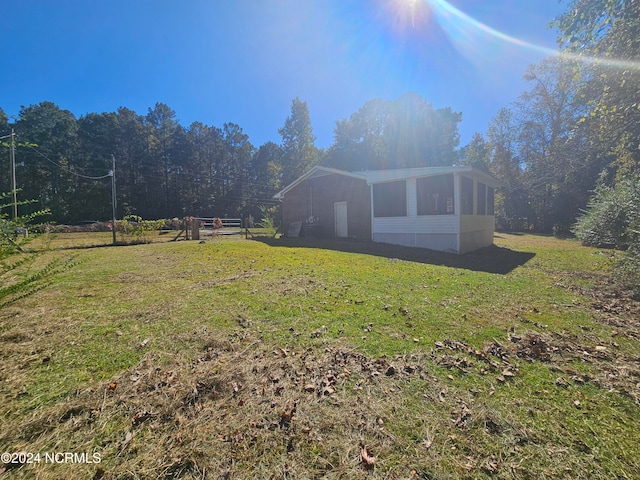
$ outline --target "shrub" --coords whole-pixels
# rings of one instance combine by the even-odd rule
[[[573,230],[577,238],[581,240],[584,245],[600,247],[609,247],[623,249],[629,248],[632,240],[630,226],[638,223],[640,215],[640,177],[629,178],[618,181],[615,185],[608,185],[606,174],[602,174],[593,195],[588,205],[588,209],[578,220]]]
[[[143,242],[147,241],[146,235],[148,232],[161,229],[164,226],[165,220],[143,220],[142,217],[135,215],[128,215],[116,223],[116,228],[118,232],[125,236],[133,237],[137,241]]]
[[[629,240],[629,247],[624,257],[620,260],[616,266],[616,274],[622,286],[629,290],[635,298],[640,298],[640,217],[636,217],[635,221],[628,230],[627,236]]]
[[[277,229],[275,222],[275,215],[277,208],[276,206],[268,207],[264,205],[260,205],[259,208],[261,212],[262,216],[261,220],[258,224],[260,228],[262,228],[267,235],[271,236],[275,236]]]
[[[634,296],[640,297],[640,176],[634,176],[620,180],[613,186],[606,185],[606,176],[602,175],[592,198],[589,203],[589,209],[578,221],[574,229],[576,236],[586,245],[601,247],[612,247],[628,251],[615,267],[616,277],[623,287],[630,290]]]

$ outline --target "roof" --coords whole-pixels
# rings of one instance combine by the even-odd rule
[[[299,184],[308,179],[332,174],[336,174],[366,180],[366,178],[358,172],[351,172],[318,165],[312,168],[300,177],[280,191],[274,195],[274,199],[282,199],[285,193],[297,186]]]
[[[333,174],[347,176],[364,180],[369,185],[373,184],[439,175],[450,174],[463,173],[492,187],[496,187],[500,185],[499,181],[489,174],[470,166],[447,166],[376,170],[370,170],[353,172],[322,166],[314,166],[314,167],[276,194],[273,198],[281,200],[284,194],[306,180],[312,178]]]
[[[482,171],[470,166],[439,166],[437,167],[424,167],[397,169],[377,170],[364,171],[359,173],[365,176],[368,184],[381,183],[400,180],[447,174],[464,173],[490,186],[495,187],[499,186],[499,181],[492,176]]]

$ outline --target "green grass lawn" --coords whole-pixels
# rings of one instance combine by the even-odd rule
[[[639,307],[611,285],[612,252],[583,247],[574,241],[529,235],[496,234],[495,247],[473,254],[458,256],[417,249],[343,241],[288,239],[207,238],[202,242],[165,242],[175,235],[153,236],[154,243],[108,248],[105,234],[71,234],[49,237],[40,262],[74,255],[74,266],[58,274],[51,285],[0,310],[0,451],[99,453],[101,462],[5,464],[7,478],[603,478],[636,478],[640,467]]]

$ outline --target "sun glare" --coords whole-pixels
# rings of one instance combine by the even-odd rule
[[[489,55],[495,56],[495,52],[502,51],[503,47],[511,45],[521,50],[527,50],[550,56],[559,56],[567,60],[618,68],[640,69],[638,62],[608,57],[593,57],[577,53],[561,52],[557,49],[544,46],[504,32],[478,20],[445,0],[379,0],[384,7],[381,11],[385,17],[384,22],[389,25],[395,36],[410,42],[417,41],[422,42],[431,40],[445,34],[462,55],[477,61],[483,57],[482,51],[486,51]]]
[[[404,0],[410,4],[421,3],[428,4],[437,22],[447,33],[451,39],[463,48],[474,47],[468,44],[470,38],[476,38],[474,43],[483,44],[489,39],[494,39],[501,43],[515,45],[520,48],[525,49],[552,56],[559,56],[567,60],[600,65],[616,68],[629,68],[638,69],[640,65],[636,62],[606,57],[595,57],[558,51],[505,33],[477,20],[444,0]],[[484,36],[484,41],[477,35]]]
[[[428,2],[424,0],[389,0],[387,3],[387,9],[393,20],[395,28],[401,32],[407,32],[413,30],[422,29],[426,27],[432,18],[432,12]]]

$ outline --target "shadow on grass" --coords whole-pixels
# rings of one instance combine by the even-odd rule
[[[351,240],[323,239],[307,237],[301,238],[278,238],[256,237],[255,240],[262,242],[273,247],[290,248],[296,247],[324,249],[378,256],[388,258],[434,265],[452,267],[497,274],[506,274],[525,263],[536,255],[531,252],[519,252],[495,245],[462,255],[431,250],[423,248],[414,248],[380,243],[355,241]]]

